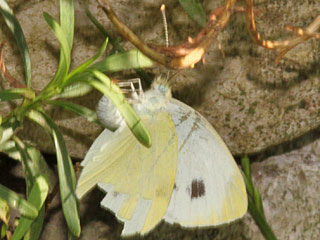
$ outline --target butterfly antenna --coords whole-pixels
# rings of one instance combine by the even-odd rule
[[[168,32],[168,28],[165,9],[165,4],[162,4],[160,8],[162,15],[164,27],[165,38],[166,46],[167,48],[169,45]],[[169,72],[171,71],[167,70],[167,75],[165,79],[166,79],[167,82],[169,78]]]
[[[165,10],[165,6],[163,3],[160,8],[162,15],[164,27],[165,36],[166,46],[167,47],[169,46],[168,33],[168,29]]]

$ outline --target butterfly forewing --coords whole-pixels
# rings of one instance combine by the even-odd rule
[[[247,200],[244,182],[241,174],[232,156],[220,137],[207,121],[198,113],[188,106],[176,100],[172,99],[167,109],[171,115],[175,124],[178,137],[178,165],[175,186],[165,219],[167,222],[180,224],[187,227],[204,226],[214,226],[230,222],[241,217],[245,214],[247,207]]]

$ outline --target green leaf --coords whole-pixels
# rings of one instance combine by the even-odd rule
[[[277,240],[277,239],[272,230],[268,224],[263,216],[256,207],[254,202],[250,196],[248,198],[248,205],[249,211],[255,222],[259,228],[265,239],[270,240]]]
[[[68,154],[66,146],[62,135],[60,131],[56,125],[45,113],[41,112],[41,113],[46,120],[51,129],[51,133],[54,143],[56,150],[58,169],[60,188],[60,193],[63,211],[68,227],[72,234],[76,236],[80,236],[81,229],[80,224],[78,209],[78,202],[75,193],[76,179],[74,169],[70,158]]]
[[[68,72],[70,66],[71,60],[71,47],[69,44],[68,39],[65,32],[64,31],[58,23],[58,22],[53,19],[49,14],[45,13],[43,13],[43,15],[46,21],[53,31],[55,35],[59,41],[61,48],[60,59],[58,68],[53,80],[52,81],[53,83],[65,77]]]
[[[51,134],[51,128],[47,123],[47,121],[45,117],[39,112],[35,110],[29,110],[31,111],[27,112],[27,117],[42,127]]]
[[[0,101],[8,101],[22,98],[24,97],[29,98],[31,99],[35,97],[35,93],[31,89],[23,88],[16,88],[14,89],[4,90],[0,91]]]
[[[16,209],[20,211],[21,214],[29,218],[33,219],[37,217],[38,213],[38,212],[34,205],[24,199],[18,195],[18,194],[4,186],[0,184],[0,198],[1,198],[6,201],[11,207]]]
[[[96,112],[89,109],[80,105],[69,102],[63,101],[49,100],[51,101],[47,101],[47,103],[57,106],[62,107],[67,110],[75,113],[86,118],[88,121],[97,123],[98,125],[99,123],[99,122],[97,118]]]
[[[29,52],[25,38],[21,27],[18,21],[14,15],[13,12],[6,2],[5,0],[0,0],[0,12],[2,15],[8,27],[14,35],[15,38],[24,64],[26,81],[27,87],[30,88],[31,86],[31,62]]]
[[[244,175],[244,179],[246,186],[248,194],[252,196],[254,195],[254,187],[252,182],[251,175],[250,161],[248,157],[246,156],[242,158],[241,159],[241,164],[243,171]]]
[[[39,211],[38,217],[34,220],[30,227],[24,236],[24,240],[35,240],[39,239],[39,237],[41,233],[43,225],[45,214],[45,206],[43,205],[41,209]]]
[[[34,185],[31,190],[28,198],[28,202],[32,202],[33,203],[35,207],[37,212],[41,209],[43,205],[48,194],[49,187],[44,177],[40,176],[35,180]],[[30,227],[34,220],[27,218],[24,216],[22,216],[16,229],[15,230],[11,240],[20,240],[26,233]]]
[[[143,54],[137,50],[132,50],[122,53],[118,53],[107,57],[103,60],[92,65],[85,71],[72,77],[72,78],[68,80],[68,84],[74,83],[80,81],[86,81],[92,78],[92,71],[97,70],[101,72],[113,72],[126,70],[134,68],[144,68],[153,66],[153,62]]]
[[[104,36],[108,38],[115,51],[121,52],[121,53],[125,52],[124,48],[121,46],[118,40],[114,40],[110,35],[105,29],[102,25],[87,8],[85,10],[87,15],[95,26],[97,27]],[[150,84],[152,83],[152,80],[148,73],[139,68],[135,68],[136,73],[138,74],[141,79]]]
[[[32,146],[22,142],[18,137],[14,136],[13,140],[15,141],[16,145],[15,145],[17,150],[20,154],[20,161],[22,162],[26,180],[27,182],[27,196],[33,186],[34,182],[38,176],[44,177],[49,187],[49,193],[53,190],[55,183],[55,179],[54,174],[48,165],[46,161],[42,155],[39,150]]]
[[[10,209],[8,203],[4,200],[0,198],[0,220],[6,225],[10,224],[9,223],[10,213]]]
[[[113,39],[110,35],[94,16],[87,8],[85,10],[87,15],[92,22],[97,28],[105,37],[109,39],[110,42],[115,49],[120,52],[124,52],[125,51],[123,47],[119,44],[119,42]]]
[[[16,142],[16,146],[19,153],[25,174],[25,177],[27,185],[27,196],[30,197],[30,192],[33,188],[36,181],[39,176],[43,177],[45,180],[49,191],[52,191],[54,184],[54,176],[40,152],[32,146],[25,144],[18,138],[14,136],[14,141]],[[44,207],[44,206],[40,209],[38,217],[31,222],[31,227],[28,229],[24,238],[25,240],[32,239],[38,239],[39,235],[40,235],[44,219]],[[25,221],[27,222],[26,226],[29,226],[30,221]],[[23,234],[25,231],[23,229]]]
[[[262,201],[261,196],[257,188],[255,186],[254,189],[254,201],[256,206],[258,210],[265,219],[265,217],[264,210]]]
[[[68,42],[69,48],[71,50],[73,45],[74,27],[74,4],[73,0],[60,0],[60,21],[61,27],[66,37]]]
[[[0,149],[2,149],[3,144],[5,144],[12,136],[15,130],[15,129],[19,127],[21,123],[14,117],[9,117],[11,118],[7,119],[6,120],[2,125],[2,134],[0,140]]]
[[[56,95],[55,98],[71,98],[83,96],[87,94],[92,91],[92,86],[89,85],[89,84],[82,82],[74,82],[76,83],[67,86],[63,88],[62,92]]]
[[[68,75],[66,80],[64,81],[68,82],[66,81],[71,78],[75,75],[80,73],[86,70],[89,66],[93,64],[93,62],[97,60],[105,51],[108,43],[108,39],[106,39],[102,46],[100,48],[98,52],[92,57],[90,59],[83,63],[74,70]]]
[[[154,66],[154,63],[147,57],[139,51],[135,49],[122,53],[120,53],[109,56],[103,60],[91,66],[90,69],[95,69],[101,72],[114,72],[121,71],[134,68],[145,68]]]
[[[206,23],[206,16],[205,12],[202,7],[201,3],[197,0],[179,0],[180,5],[182,6],[192,20],[193,20],[202,27],[205,27]]]
[[[94,76],[102,82],[92,80],[88,82],[88,83],[107,96],[114,104],[121,114],[129,128],[134,135],[140,143],[147,147],[151,147],[151,138],[147,130],[144,126],[139,116],[135,112],[130,105],[126,100],[120,89],[117,85],[113,84],[107,76],[102,73],[98,71],[93,71]]]

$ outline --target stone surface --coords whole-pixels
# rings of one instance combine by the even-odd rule
[[[318,64],[319,60],[319,41],[311,40],[295,48],[276,66],[273,62],[275,56],[274,52],[255,46],[246,31],[244,14],[236,14],[218,39],[226,56],[223,58],[215,43],[206,54],[206,65],[197,64],[195,69],[181,71],[172,80],[174,96],[189,104],[202,113],[214,126],[224,139],[234,154],[253,153],[296,138],[311,130],[319,127],[320,119],[319,101],[320,87]],[[303,147],[296,147],[288,152],[277,155],[272,151],[273,156],[253,164],[253,174],[263,199],[267,219],[279,239],[317,239],[319,235],[319,211],[320,201],[319,190],[320,151],[319,132],[315,132],[317,140]],[[58,18],[58,1],[50,0],[41,1],[37,0],[26,1],[13,0],[8,2],[15,12],[23,28],[30,51],[33,69],[33,87],[39,91],[47,84],[54,74],[58,63],[58,44],[42,17],[42,12],[45,11]],[[257,19],[258,28],[262,30],[262,35],[270,39],[283,39],[291,36],[284,31],[284,26],[288,24],[303,27],[309,25],[319,12],[320,6],[319,1],[304,0],[290,1],[285,0],[273,1],[261,1],[255,1],[256,5],[264,14]],[[151,43],[164,43],[161,17],[158,10],[161,3],[157,1],[111,1],[116,13],[144,40]],[[244,219],[219,229],[186,230],[163,223],[145,238],[147,239],[234,239],[263,239],[253,220],[247,215]],[[84,10],[85,3],[89,3],[90,10],[115,34],[114,29],[95,1],[75,1],[76,11],[76,25],[75,44],[72,63],[74,67],[92,56],[103,42],[103,38],[86,17]],[[118,239],[122,227],[112,214],[100,209],[99,203],[103,195],[96,189],[92,194],[82,201],[81,208],[83,231],[82,239]],[[71,156],[82,158],[95,137],[100,133],[101,129],[78,116],[65,112],[60,109],[48,109],[51,114],[64,133]],[[178,2],[172,0],[167,3],[170,42],[177,43],[200,29],[188,19],[179,6]],[[18,79],[23,79],[23,68],[16,45],[4,22],[0,18],[0,39],[7,40],[4,54],[7,66],[12,75]],[[66,239],[66,228],[57,196],[48,213],[42,239]],[[33,124],[27,122],[20,135],[25,139],[37,143],[43,152],[54,152],[51,141],[46,134]],[[93,93],[88,96],[80,98],[75,102],[94,108],[99,97],[97,93]],[[221,5],[224,1],[205,1],[203,3],[207,12]],[[1,114],[6,114],[11,110],[6,104],[0,103]],[[15,191],[22,192],[23,179],[19,177]],[[10,179],[2,172],[1,183]],[[131,48],[131,44],[123,43],[127,48]],[[153,72],[159,72],[164,70],[157,68]],[[150,18],[158,20],[151,24]]]
[[[293,139],[319,126],[320,120],[319,106],[320,92],[319,70],[317,69],[319,45],[317,40],[311,40],[300,45],[291,51],[278,65],[274,65],[275,52],[255,46],[247,33],[244,13],[234,14],[227,27],[218,38],[226,57],[223,57],[216,44],[206,53],[206,65],[198,64],[194,69],[182,70],[172,79],[173,95],[195,108],[209,120],[221,135],[233,153],[238,155],[260,151],[270,146]],[[9,1],[21,23],[29,46],[33,69],[33,87],[39,91],[50,81],[57,67],[59,50],[57,41],[42,17],[42,12],[45,11],[58,18],[58,1]],[[283,30],[285,25],[291,25],[305,27],[311,23],[319,11],[320,5],[319,1],[281,1],[255,1],[255,6],[264,13],[256,20],[262,35],[269,39],[285,39],[291,36]],[[132,28],[134,32],[147,42],[160,44],[164,43],[162,19],[159,12],[160,1],[111,1],[116,13]],[[84,8],[87,4],[94,15],[115,35],[115,30],[95,1],[75,1],[76,29],[72,63],[73,68],[95,54],[104,39],[85,15]],[[63,131],[71,156],[82,158],[93,140],[99,133],[101,129],[82,118],[58,109],[52,109],[51,114]],[[177,2],[178,1],[167,1],[167,11],[170,43],[175,44],[200,30],[195,23],[190,21]],[[16,79],[23,79],[23,69],[17,48],[10,33],[1,18],[0,38],[8,40],[4,54],[8,69]],[[48,136],[32,124],[26,123],[25,128],[20,135],[24,138],[36,143],[43,152],[54,152],[52,144]],[[92,108],[96,105],[98,98],[97,93],[87,96],[76,101]],[[207,13],[212,9],[223,5],[223,0],[217,1],[202,1]],[[1,115],[10,112],[9,107],[1,102]],[[164,70],[156,67],[153,71],[157,73]],[[124,43],[125,48],[133,48],[130,44]],[[155,19],[155,22],[150,23],[149,18]]]

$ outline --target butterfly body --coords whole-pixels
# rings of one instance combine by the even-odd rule
[[[101,205],[115,213],[118,219],[125,223],[122,235],[129,235],[137,233],[144,234],[150,231],[163,219],[170,223],[178,223],[185,227],[206,226],[213,226],[227,223],[243,216],[247,208],[247,201],[244,183],[240,172],[229,151],[217,133],[205,119],[193,109],[170,96],[170,92],[160,84],[144,94],[138,102],[133,105],[151,135],[153,144],[150,149],[143,146],[132,136],[130,131],[123,122],[115,132],[105,129],[95,141],[89,150],[82,164],[84,168],[80,176],[77,187],[77,194],[80,198],[93,187],[97,185],[108,194],[102,201]]]

